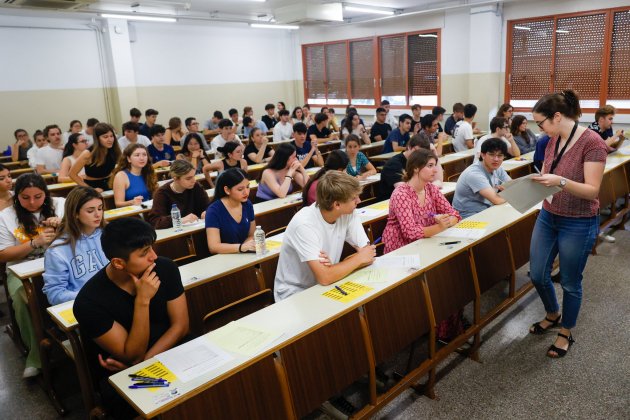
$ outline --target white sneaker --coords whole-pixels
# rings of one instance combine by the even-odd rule
[[[610,235],[607,235],[603,233],[600,233],[599,235],[599,239],[605,242],[611,243],[615,243],[616,239],[616,238]]]
[[[40,369],[33,367],[26,367],[23,372],[23,378],[25,379],[34,377],[40,374]]]

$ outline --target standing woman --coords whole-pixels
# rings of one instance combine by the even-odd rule
[[[150,158],[146,146],[138,143],[130,144],[125,148],[113,173],[111,180],[115,204],[116,207],[122,207],[132,205],[139,205],[144,201],[150,200],[153,194],[158,187],[157,180],[154,169],[150,162]]]
[[[64,215],[55,240],[47,250],[45,254],[43,279],[44,283],[43,291],[46,295],[50,304],[55,305],[74,300],[79,291],[86,282],[108,263],[108,259],[104,254],[100,243],[101,232],[104,225],[103,198],[94,188],[78,186],[71,191],[66,198]]]
[[[232,168],[227,170],[218,177],[213,200],[206,212],[205,222],[208,246],[211,254],[242,253],[255,251],[254,233],[256,226],[254,218],[254,208],[248,197],[250,192],[249,181],[245,172],[239,169]]]
[[[377,172],[374,166],[360,150],[360,141],[358,137],[352,134],[345,138],[346,148],[345,150],[349,160],[346,170],[348,174],[361,180],[365,179],[369,176],[376,174]]]
[[[533,231],[530,250],[530,266],[531,278],[545,307],[546,315],[544,319],[532,325],[530,333],[541,334],[553,327],[561,326],[558,336],[546,355],[553,358],[564,357],[574,341],[570,330],[575,327],[582,299],[582,281],[584,268],[598,232],[598,215],[599,203],[598,196],[603,175],[607,153],[606,146],[597,133],[577,124],[581,111],[578,98],[572,90],[565,90],[560,93],[544,95],[533,108],[533,120],[551,138],[546,148],[542,174],[531,179],[545,186],[558,186],[563,189],[544,201]],[[563,305],[561,314],[551,279],[552,264],[557,255],[560,261],[560,280],[563,291]]]
[[[271,160],[262,174],[259,184],[256,196],[263,201],[278,198],[283,198],[292,192],[294,180],[302,189],[308,181],[308,176],[300,162],[297,158],[295,146],[288,143],[283,143],[277,149]]]
[[[13,188],[12,181],[12,177],[10,172],[8,168],[1,164],[0,165],[0,211],[4,209],[13,205],[14,198],[12,188]]]
[[[352,110],[344,121],[344,124],[342,130],[342,139],[345,141],[349,135],[354,135],[358,138],[365,144],[370,144],[371,141],[367,132],[365,128],[361,122],[359,115]]]
[[[24,261],[41,257],[46,247],[51,243],[55,236],[55,230],[59,225],[64,212],[64,199],[59,197],[51,197],[44,179],[38,174],[30,173],[21,175],[16,181],[14,201],[13,206],[7,208],[0,212],[0,261],[10,266]],[[7,269],[7,285],[22,340],[29,350],[23,375],[24,379],[38,375],[41,365],[39,347],[33,327],[28,307],[26,295],[21,280]]]
[[[63,151],[63,157],[58,177],[58,181],[62,183],[73,182],[69,175],[70,169],[77,161],[79,157],[88,147],[88,142],[84,135],[80,133],[72,133],[69,137]],[[85,175],[85,170],[83,169],[79,173],[79,175],[82,179]]]
[[[166,130],[164,136],[164,143],[173,146],[177,146],[181,145],[181,140],[187,133],[185,129],[183,128],[181,119],[178,117],[174,117],[169,120],[169,126]]]
[[[93,146],[89,149],[82,152],[77,161],[70,169],[70,178],[79,185],[95,188],[99,192],[109,189],[109,180],[121,154],[119,146],[116,140],[113,127],[105,123],[97,123],[94,128],[94,134],[95,140]],[[84,167],[85,169],[85,178],[83,179],[78,175]]]
[[[325,162],[324,166],[314,175],[310,177],[303,190],[302,195],[303,204],[307,207],[317,201],[317,186],[320,178],[328,171],[344,171],[349,164],[349,160],[346,154],[340,150],[333,150],[329,155]]]
[[[233,141],[227,141],[224,146],[216,148],[225,158],[204,166],[203,171],[205,177],[210,178],[209,172],[216,171],[220,174],[227,169],[234,168],[240,169],[246,172],[248,167],[247,163],[243,157],[244,148],[241,143]]]
[[[157,189],[153,197],[153,205],[151,210],[147,215],[147,221],[156,229],[163,229],[172,227],[171,209],[173,204],[177,205],[182,218],[182,223],[192,223],[205,218],[205,211],[208,206],[209,200],[207,193],[196,180],[195,175],[195,171],[191,164],[184,160],[175,160],[171,166],[169,173],[172,181],[164,185]]]
[[[530,152],[535,150],[537,140],[534,134],[528,127],[528,123],[526,117],[522,115],[515,115],[512,121],[510,130],[514,140],[522,154]]]

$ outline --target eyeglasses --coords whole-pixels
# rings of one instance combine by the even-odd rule
[[[486,156],[490,157],[492,159],[496,159],[501,160],[505,158],[505,155],[501,153],[495,153],[497,154],[490,153],[486,153]]]
[[[537,126],[541,129],[542,129],[542,125],[543,125],[545,121],[549,119],[549,117],[546,117],[545,119],[539,122],[535,122]]]
[[[508,129],[511,128],[507,125],[504,125],[503,127],[504,129]]]
[[[76,142],[78,143],[88,143],[88,140],[80,140],[78,141]]]

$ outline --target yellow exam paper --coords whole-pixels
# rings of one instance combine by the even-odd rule
[[[385,274],[386,274],[386,270],[377,268],[370,268],[357,271],[346,277],[346,281],[358,281],[362,283],[378,283],[387,281]]]
[[[338,288],[339,287],[348,294],[344,295],[338,290],[334,287],[324,293],[323,292],[323,296],[336,300],[343,303],[347,303],[363,295],[372,290],[371,287],[349,281],[342,284],[337,284]]]
[[[127,207],[123,207],[115,209],[107,210],[105,213],[105,214],[110,215],[122,213],[130,211],[132,211],[136,208],[132,206],[125,206]]]
[[[389,202],[387,201],[385,202],[381,202],[368,206],[368,208],[379,210],[385,210],[389,209]]]
[[[77,323],[77,321],[73,313],[73,308],[69,308],[59,312],[58,315],[68,324],[72,325]]]
[[[210,333],[209,337],[212,342],[224,349],[229,351],[234,352],[248,356],[254,355],[259,349],[275,340],[283,334],[271,331],[252,327],[245,325],[237,321],[234,321]]]
[[[282,246],[282,242],[273,240],[267,240],[266,243],[266,248],[269,252],[269,250],[273,250]]]
[[[490,223],[486,222],[474,221],[470,221],[464,220],[453,226],[454,228],[467,229],[485,229],[488,225]]]
[[[134,373],[137,375],[144,376],[157,379],[160,378],[172,383],[177,380],[177,377],[164,365],[161,362],[157,361],[150,365],[145,367],[139,371]],[[152,392],[156,392],[163,388],[146,388]]]

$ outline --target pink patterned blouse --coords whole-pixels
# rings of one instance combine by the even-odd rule
[[[390,199],[389,208],[389,214],[386,227],[383,234],[384,253],[388,253],[417,240],[425,237],[424,228],[435,224],[434,214],[449,214],[461,221],[461,216],[450,204],[441,192],[438,187],[430,183],[425,186],[425,206],[419,206],[417,192],[408,183],[403,183],[394,190]]]

